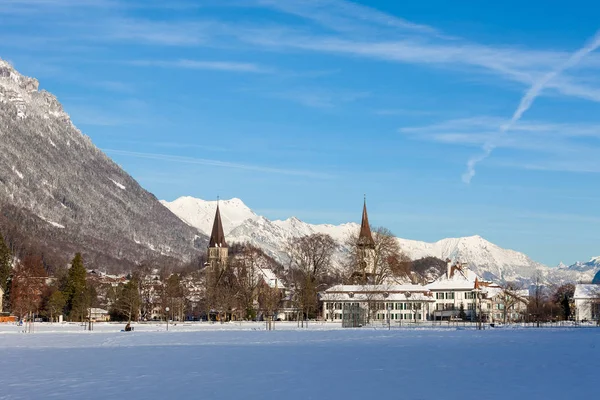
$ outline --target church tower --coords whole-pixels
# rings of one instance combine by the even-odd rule
[[[217,202],[217,207],[213,226],[208,248],[208,263],[212,269],[220,269],[227,266],[228,254],[228,246],[226,242],[218,203]]]
[[[358,240],[356,245],[357,245],[360,266],[359,267],[360,273],[363,277],[363,281],[366,283],[371,279],[376,272],[375,267],[375,242],[373,239],[369,223],[366,203],[366,199],[365,197],[363,208],[361,226]]]

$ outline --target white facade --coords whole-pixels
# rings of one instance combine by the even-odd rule
[[[474,320],[478,309],[484,314],[489,312],[491,306],[485,295],[485,290],[482,283],[488,284],[488,282],[484,282],[473,272],[459,263],[453,264],[448,260],[447,268],[447,272],[435,281],[425,286],[429,290],[432,292],[435,299],[435,308],[432,314],[432,319],[460,319],[461,307],[465,314],[462,319],[470,320]]]
[[[322,315],[325,320],[334,321],[342,320],[344,314],[353,307],[359,307],[367,313],[369,321],[387,321],[388,317],[394,324],[401,321],[416,322],[427,320],[459,320],[474,321],[481,316],[482,321],[493,322],[505,322],[512,322],[521,320],[527,308],[527,291],[505,291],[499,286],[491,282],[482,280],[473,272],[461,264],[448,262],[446,274],[426,285],[395,285],[391,284],[373,285],[337,285],[320,294],[323,305]],[[506,304],[510,304],[510,309],[505,311]],[[505,296],[513,296],[508,302]]]
[[[575,291],[574,298],[576,310],[576,317],[577,321],[600,321],[600,285],[596,284],[577,284]]]
[[[0,286],[0,312],[2,312],[3,308],[3,300],[4,292],[2,288]]]
[[[389,320],[394,323],[407,322],[416,322],[429,319],[434,301],[432,294],[425,287],[418,285],[337,285],[330,288],[321,294],[321,299],[323,303],[323,316],[326,320],[335,321],[341,321],[344,311],[351,307],[357,307],[364,311],[368,321],[387,321],[389,315]]]

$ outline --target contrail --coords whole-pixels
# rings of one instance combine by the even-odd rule
[[[587,55],[600,47],[600,29],[587,43],[584,47],[571,55],[567,61],[554,70],[545,75],[531,86],[521,100],[518,107],[509,121],[500,128],[499,134],[484,144],[483,149],[483,153],[470,159],[467,164],[467,171],[461,176],[464,182],[469,184],[475,173],[475,168],[476,164],[486,159],[497,146],[496,141],[497,137],[507,132],[519,121],[522,116],[531,106],[534,101],[545,87],[555,78],[567,69],[576,65]]]

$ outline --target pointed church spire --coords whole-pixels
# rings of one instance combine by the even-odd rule
[[[369,224],[366,203],[366,195],[365,195],[361,225],[359,237],[358,241],[358,245],[363,246],[375,246],[375,243],[373,239]]]
[[[219,209],[219,204],[217,204],[217,207],[213,226],[209,244],[209,248],[212,247],[224,247],[224,248],[228,247],[226,242]]]

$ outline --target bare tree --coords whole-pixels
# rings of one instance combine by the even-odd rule
[[[506,324],[508,321],[510,313],[519,302],[522,301],[518,294],[519,289],[520,289],[519,285],[515,283],[507,282],[501,286],[501,292],[497,296],[499,302],[497,303],[502,305],[503,321]]]
[[[281,301],[283,297],[283,293],[281,289],[276,286],[272,287],[266,282],[263,281],[259,283],[258,290],[258,302],[260,309],[265,317],[269,324],[269,331],[272,327],[272,323],[277,312],[281,304]]]
[[[174,320],[182,321],[184,319],[185,301],[185,289],[181,282],[180,275],[174,274],[169,276],[164,285],[162,293],[162,301],[163,309],[169,308],[169,315],[166,317]]]
[[[318,298],[317,296],[320,285],[330,271],[333,253],[337,246],[336,242],[329,235],[323,234],[315,234],[291,239],[288,243],[287,250],[290,261],[290,276],[295,288],[294,298],[298,307],[301,311],[303,317],[307,318],[312,315],[318,308]]]
[[[22,319],[28,315],[38,312],[42,302],[42,295],[46,285],[46,275],[41,257],[29,256],[20,261],[13,271],[10,294],[11,300],[12,312]]]
[[[388,228],[381,227],[372,228],[372,234],[375,244],[373,262],[372,280],[369,283],[378,285],[393,276],[400,277],[410,277],[410,260],[401,250],[397,239]],[[356,283],[367,284],[367,276],[365,271],[361,270],[361,252],[358,243],[359,232],[356,232],[347,239],[345,244],[350,250],[349,254],[346,261],[346,271],[349,276],[358,277],[353,281]]]
[[[259,285],[262,280],[259,269],[259,264],[262,251],[255,247],[250,245],[244,245],[243,250],[232,259],[231,266],[235,275],[235,285],[234,294],[237,304],[236,308],[238,312],[238,319],[253,319],[256,315],[255,302],[257,299]]]

